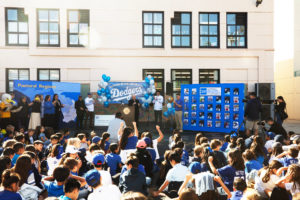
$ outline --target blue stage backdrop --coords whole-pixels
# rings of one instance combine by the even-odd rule
[[[183,129],[186,130],[200,131],[211,132],[220,132],[229,133],[232,131],[237,131],[242,124],[244,115],[244,104],[242,101],[244,97],[244,84],[191,84],[189,85],[181,85],[181,96],[184,102],[183,115]],[[244,130],[243,125],[240,130]]]
[[[18,102],[22,96],[26,96],[31,102],[36,94],[41,94],[45,95],[43,96],[50,95],[52,100],[53,94],[58,94],[60,100],[63,105],[64,103],[64,108],[62,108],[63,118],[61,123],[64,127],[69,126],[73,124],[76,117],[75,102],[80,94],[80,83],[55,82],[37,81],[33,81],[16,80],[14,83],[14,93]]]
[[[122,103],[127,104],[133,94],[136,95],[137,99],[141,99],[144,95],[147,92],[143,82],[110,82],[109,81],[108,86],[110,89],[111,99],[111,103]]]

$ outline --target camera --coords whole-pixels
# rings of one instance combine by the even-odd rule
[[[265,122],[261,121],[262,122],[257,122],[257,125],[260,125],[265,126]]]

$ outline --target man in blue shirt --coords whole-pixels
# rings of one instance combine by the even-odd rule
[[[176,95],[176,100],[174,101],[175,111],[175,115],[176,129],[181,130],[182,130],[182,114],[183,100],[182,102],[181,97],[179,93],[177,94]]]

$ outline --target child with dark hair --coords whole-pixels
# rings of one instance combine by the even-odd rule
[[[22,200],[22,197],[17,193],[19,189],[19,183],[21,179],[19,175],[19,174],[12,172],[12,170],[8,169],[7,169],[3,172],[2,177],[2,185],[4,188],[4,190],[0,191],[0,199],[3,200]]]
[[[175,142],[176,144],[175,139],[179,134],[180,137],[180,131],[178,129],[174,129],[172,132],[172,134],[169,138],[169,148],[170,150]]]
[[[232,192],[232,198],[231,196],[230,200],[241,200],[243,198],[243,194],[246,189],[247,189],[247,185],[244,179],[240,178],[236,178],[233,183],[233,188],[234,192]]]
[[[239,152],[244,152],[246,149],[245,140],[244,139],[240,137],[240,138],[237,139],[237,148],[241,151]]]
[[[25,134],[25,144],[33,144],[34,140],[34,136],[35,130],[33,129],[29,129],[27,132],[27,134]]]
[[[45,156],[47,157],[50,153],[52,150],[52,148],[54,145],[59,143],[59,137],[55,134],[53,135],[51,135],[50,140],[51,143],[49,144],[45,151]]]
[[[230,135],[226,135],[224,138],[224,142],[221,148],[220,147],[220,151],[221,151],[225,152],[230,142]]]
[[[134,129],[130,128],[129,127],[124,129],[123,132],[121,136],[120,143],[120,149],[123,150],[135,149],[138,141],[138,130],[135,122],[133,122]]]
[[[79,194],[80,186],[81,186],[79,181],[73,178],[68,178],[70,179],[67,179],[63,187],[64,193],[65,194],[61,196],[60,195],[59,200],[77,200]]]
[[[288,169],[287,174],[282,178],[276,182],[276,185],[279,187],[283,188],[287,190],[291,193],[293,197],[300,193],[300,166],[296,164],[293,164],[288,167]]]
[[[287,167],[292,164],[297,164],[298,162],[298,156],[299,152],[298,147],[293,147],[289,149],[289,150],[282,153],[276,156],[276,158],[277,158],[283,163],[284,167]]]
[[[63,166],[69,169],[71,174],[77,176],[78,176],[79,166],[79,161],[73,158],[69,158],[71,157],[67,158],[66,158],[63,163]]]
[[[146,149],[147,145],[145,141],[143,140],[139,140],[137,144],[136,150],[135,154],[139,160],[139,163],[144,166],[146,172],[146,176],[148,177],[152,177],[153,173],[152,175],[153,166],[152,159],[150,154]]]
[[[200,132],[201,133],[197,133],[195,137],[195,146],[200,145],[201,145],[200,140],[203,136],[204,135]]]
[[[118,144],[114,143],[112,143],[111,145],[110,143],[109,149],[110,153],[105,156],[105,160],[109,169],[109,173],[110,171],[111,176],[113,176],[118,172],[119,172],[122,167],[121,157],[117,154],[118,150]],[[119,171],[118,169],[119,167]]]
[[[8,157],[11,161],[13,157],[14,157],[15,153],[14,149],[10,147],[6,148],[5,148],[2,154],[2,155]]]
[[[109,148],[110,143],[108,142],[110,138],[110,134],[108,132],[104,132],[102,135],[102,137],[100,141],[100,144],[99,145],[102,150],[105,151],[106,154]]]
[[[263,143],[262,137],[258,136],[255,136],[253,140],[253,143],[252,143],[250,148],[251,150],[255,155],[257,161],[263,165],[267,151],[264,146],[264,141]]]
[[[18,142],[14,144],[13,148],[15,152],[15,154],[13,158],[12,159],[12,165],[14,166],[16,164],[17,160],[21,154],[23,154],[25,150],[23,143]]]
[[[5,156],[1,156],[0,159],[0,185],[2,180],[2,176],[3,172],[7,169],[10,169],[11,167],[11,161],[9,157]]]
[[[211,151],[212,157],[210,158],[213,158],[212,163],[217,169],[223,167],[227,165],[227,161],[225,156],[223,152],[220,152],[221,145],[222,145],[220,141],[217,139],[213,139],[210,144],[210,149],[211,147],[212,153]]]
[[[172,149],[178,148],[182,149],[182,153],[181,162],[184,166],[188,166],[189,164],[189,156],[188,152],[184,149],[185,145],[183,141],[181,140],[177,142]]]
[[[76,136],[79,138],[80,142],[80,149],[86,149],[87,151],[88,147],[86,134],[82,133],[80,133]]]
[[[52,147],[49,157],[47,159],[47,166],[48,170],[47,171],[48,176],[51,176],[54,170],[58,165],[59,163],[59,158],[58,160],[59,154],[60,144],[56,144]]]
[[[18,142],[25,144],[25,135],[23,133],[19,133],[15,135],[14,139]]]
[[[93,160],[93,164],[95,168],[96,169],[97,169],[100,174],[102,178],[102,183],[103,185],[107,185],[112,184],[112,179],[111,174],[107,171],[106,171],[103,169],[105,165],[105,159],[104,155],[100,154],[96,154],[95,156],[94,154]]]
[[[253,170],[259,170],[264,167],[263,166],[260,162],[257,161],[255,155],[251,150],[247,149],[243,154],[243,158],[245,163],[245,171],[247,174],[251,172]]]

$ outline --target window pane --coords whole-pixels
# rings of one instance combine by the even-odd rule
[[[173,25],[172,28],[172,34],[176,35],[180,35],[180,25]]]
[[[59,70],[50,70],[50,80],[53,80],[58,81],[59,79]]]
[[[70,35],[70,44],[78,45],[78,35]]]
[[[19,34],[19,44],[28,44],[28,34]]]
[[[50,23],[49,26],[49,30],[50,28],[49,32],[54,33],[58,33],[58,23]]]
[[[28,32],[28,27],[27,22],[19,22],[19,32]]]
[[[217,45],[218,47],[218,38],[216,37],[211,37],[209,38],[210,46],[216,47]]]
[[[212,24],[218,24],[218,14],[209,14],[209,23]]]
[[[19,70],[19,80],[29,80],[29,70]]]
[[[181,24],[190,24],[190,14],[181,14]]]
[[[144,13],[144,23],[152,23],[152,13]]]
[[[10,69],[9,71],[8,69],[8,79],[11,80],[18,80],[18,70],[14,70]]]
[[[18,13],[17,9],[8,9],[7,12],[7,16],[8,20],[18,21],[16,20],[18,20],[18,16],[17,11]]]
[[[236,34],[235,31],[236,26],[228,26],[228,30],[227,34],[230,35],[235,35]]]
[[[208,44],[208,37],[200,37],[200,46],[208,46],[209,42]]]
[[[48,44],[48,34],[40,34],[40,44]]]
[[[39,70],[39,80],[49,80],[49,70]]]
[[[18,34],[9,34],[8,37],[8,43],[11,44],[17,44],[18,42]]]
[[[80,35],[79,38],[79,43],[82,45],[87,46],[88,44],[88,36],[86,35]]]
[[[236,44],[235,37],[228,37],[228,46],[234,46],[232,47],[236,46]]]
[[[155,36],[154,39],[154,46],[161,46],[162,44],[162,37],[160,36]]]
[[[181,45],[180,41],[180,37],[176,36],[173,36],[172,39],[172,45],[175,46],[180,46]]]
[[[181,38],[182,40],[182,46],[190,46],[190,37],[183,37]]]
[[[50,37],[50,44],[51,44],[55,45],[59,43],[58,40],[59,42],[58,38],[58,34],[51,34]]]
[[[86,23],[80,23],[79,26],[79,32],[82,33],[88,33],[88,24]]]
[[[237,46],[242,47],[246,46],[245,45],[245,37],[237,37]]]
[[[144,39],[144,45],[147,46],[152,46],[153,45],[152,42],[152,36],[145,36]]]
[[[154,13],[154,23],[162,23],[162,13]]]
[[[69,22],[78,22],[78,11],[69,11]]]
[[[189,25],[183,25],[181,26],[182,30],[181,34],[184,35],[189,35],[190,33],[190,29]]]
[[[144,33],[147,34],[152,34],[152,25],[144,25]]]
[[[152,26],[154,27],[154,34],[162,34],[162,26],[160,25],[156,25]]]
[[[203,35],[208,35],[208,26],[204,25],[201,25],[200,28],[200,34]]]
[[[39,21],[48,21],[48,10],[40,10],[38,11],[39,15]]]
[[[200,23],[203,24],[208,24],[208,14],[200,14]]]
[[[237,26],[237,35],[245,35],[245,26]]]
[[[234,14],[227,14],[227,24],[236,24],[236,15]]]
[[[71,23],[70,26],[70,28],[69,32],[72,33],[78,33],[78,24],[76,23]]]
[[[212,35],[218,35],[218,31],[217,26],[210,26],[209,29],[209,34]]]
[[[56,10],[57,11],[51,10],[49,13],[50,16],[49,17],[50,21],[59,21],[59,12]]]
[[[18,30],[18,22],[8,22],[8,32],[17,32]]]
[[[13,92],[13,81],[9,81],[9,92]]]
[[[38,31],[43,32],[48,32],[48,23],[46,22],[42,22],[40,23],[39,24],[39,28],[40,30]]]

